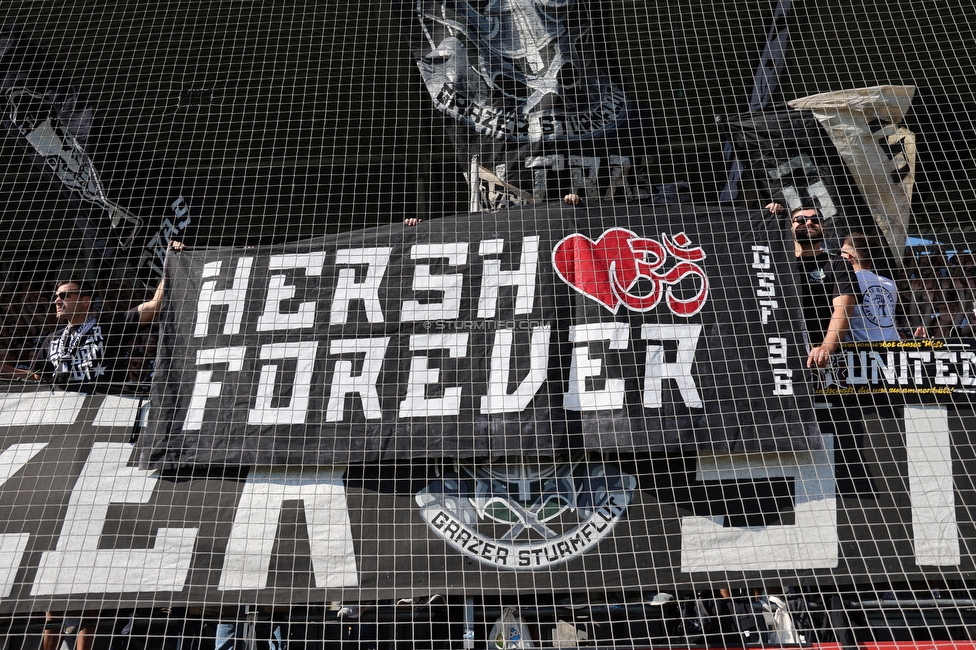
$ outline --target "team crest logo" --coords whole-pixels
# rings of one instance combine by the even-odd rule
[[[663,299],[671,312],[678,316],[689,317],[699,312],[707,300],[709,285],[706,275],[699,264],[707,256],[701,248],[693,245],[683,231],[672,238],[662,234],[662,241],[642,237],[621,227],[605,231],[595,242],[580,234],[569,235],[556,245],[553,252],[553,265],[560,278],[578,292],[595,301],[613,313],[622,305],[633,311],[645,312],[655,308]],[[668,264],[669,256],[674,263]]]
[[[593,549],[609,534],[624,514],[636,488],[636,479],[612,466],[600,464],[587,465],[582,455],[574,458],[478,464],[461,464],[444,470],[442,477],[431,483],[415,496],[421,515],[433,532],[459,552],[486,565],[509,570],[537,570],[564,563]]]

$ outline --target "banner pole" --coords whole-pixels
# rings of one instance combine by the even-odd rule
[[[475,646],[474,624],[475,626],[474,598],[466,595],[464,607],[464,621],[463,644],[462,646],[464,650],[473,650]]]
[[[479,157],[476,155],[471,158],[468,177],[469,185],[469,212],[481,212],[480,195],[480,190]]]

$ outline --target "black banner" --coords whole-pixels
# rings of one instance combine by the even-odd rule
[[[833,357],[827,369],[822,372],[822,382],[814,392],[819,395],[857,396],[866,405],[874,404],[884,396],[884,404],[893,399],[897,403],[953,403],[960,407],[968,407],[976,393],[976,339],[906,339],[897,341],[843,343],[841,352]]]
[[[831,229],[828,244],[833,248],[840,248],[840,239],[854,229],[874,234],[877,230],[865,201],[828,134],[810,111],[783,110],[744,114],[723,120],[729,130],[735,154],[748,170],[758,206],[773,201],[779,202],[791,210],[800,205],[816,205]]]
[[[154,286],[162,273],[162,263],[169,240],[188,242],[200,219],[202,205],[183,173],[154,159],[135,143],[131,133],[128,140],[107,131],[60,64],[38,44],[27,39],[17,25],[1,25],[0,30],[0,119],[8,134],[76,208],[75,225],[93,253],[93,271],[128,270],[128,274]]]
[[[976,492],[967,477],[976,472],[976,457],[969,433],[976,425],[971,412],[930,405],[904,406],[868,423],[868,431],[857,439],[824,437],[825,450],[747,454],[579,454],[545,460],[425,461],[328,467],[255,467],[166,472],[139,469],[130,435],[141,406],[137,399],[44,391],[0,394],[0,613],[144,606],[155,608],[230,603],[289,604],[368,601],[435,594],[638,591],[690,594],[706,585],[748,586],[826,584],[890,585],[911,580],[972,580]]]
[[[779,75],[786,62],[786,53],[789,42],[789,22],[792,0],[779,0],[774,10],[770,27],[767,33],[765,46],[755,72],[752,91],[748,106],[749,113],[756,113],[766,108],[779,82]],[[723,144],[723,154],[730,165],[728,179],[719,194],[719,200],[723,202],[732,201],[738,197],[739,191],[738,185],[743,169],[741,160],[734,153],[731,141]]]
[[[674,449],[735,451],[814,448],[819,445],[796,327],[794,290],[781,233],[748,224],[750,213],[715,213],[702,208],[625,208],[606,205],[585,210],[562,207],[446,218],[412,229],[394,226],[269,248],[207,250],[174,256],[143,460],[157,466],[272,463],[317,465],[407,458],[542,456],[586,450],[626,452]]]

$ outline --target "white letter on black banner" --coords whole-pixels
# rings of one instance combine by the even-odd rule
[[[216,281],[203,282],[197,306],[197,316],[194,332],[194,337],[203,337],[207,335],[209,326],[209,320],[213,306],[222,305],[228,305],[228,310],[222,334],[236,334],[240,332],[244,314],[244,308],[253,258],[245,257],[239,260],[231,287],[224,290],[215,290]],[[223,262],[217,261],[205,264],[201,279],[218,276]]]
[[[647,340],[677,340],[677,358],[675,363],[665,363],[664,347],[657,345],[647,345],[645,365],[644,408],[661,408],[663,404],[663,380],[668,379],[674,380],[685,404],[690,408],[703,408],[704,404],[698,392],[692,372],[692,366],[702,325],[698,324],[677,325],[663,324],[644,324],[641,330],[641,337]]]
[[[56,549],[42,554],[31,592],[32,596],[102,593],[180,591],[184,588],[191,563],[198,528],[158,528],[152,548],[99,549],[110,505],[117,503],[145,504],[149,501],[158,480],[154,470],[147,471],[127,466],[134,447],[128,444],[96,442],[71,493]]]
[[[906,451],[911,505],[914,552],[917,565],[958,567],[961,563],[960,536],[954,496],[954,480],[952,462],[952,445],[946,407],[931,405],[904,405]]]
[[[417,300],[403,301],[400,320],[404,321],[445,320],[456,319],[459,315],[464,276],[459,273],[454,274],[434,275],[430,274],[431,264],[418,264],[415,268],[412,289],[416,292],[431,292],[443,294],[439,302],[421,302]],[[411,259],[416,260],[447,259],[450,266],[460,266],[466,264],[468,243],[418,244],[411,248]]]
[[[440,372],[439,368],[431,368],[428,363],[429,358],[425,355],[416,355],[411,360],[410,370],[405,398],[400,404],[398,416],[403,418],[418,417],[455,417],[459,414],[462,388],[458,387],[444,388],[442,397],[430,399],[426,398],[426,386],[439,382]],[[409,340],[410,351],[427,351],[441,349],[446,349],[451,358],[465,357],[468,337],[468,333],[446,334],[412,335]]]
[[[531,314],[533,308],[540,236],[530,236],[523,239],[520,263],[519,268],[509,271],[501,271],[501,261],[497,259],[486,259],[483,263],[483,270],[477,316],[479,318],[495,318],[498,296],[500,287],[507,286],[513,287],[516,295],[514,314]],[[502,255],[505,243],[503,239],[481,241],[479,248],[479,256]]]
[[[326,422],[344,421],[346,396],[354,394],[360,396],[366,420],[381,419],[382,415],[376,386],[390,337],[359,339],[343,339],[332,341],[330,347],[330,354],[364,354],[361,373],[353,375],[354,362],[345,358],[336,361],[326,410]]]
[[[778,452],[740,455],[699,454],[696,476],[697,481],[738,481],[785,477],[793,480],[794,500],[794,525],[724,527],[724,516],[682,516],[681,521],[681,571],[686,573],[712,571],[799,570],[837,567],[839,557],[839,544],[833,458],[833,439],[831,435],[824,435],[824,450],[787,454]]]
[[[19,533],[0,533],[0,597],[6,598],[11,595],[16,575],[21,563],[23,555],[29,540],[30,534],[25,532]],[[15,444],[0,453],[0,487],[36,455],[46,447],[48,443],[27,443]]]
[[[351,301],[363,300],[367,319],[371,323],[380,323],[384,321],[379,298],[379,287],[384,277],[392,249],[388,247],[378,248],[351,249],[337,250],[335,265],[352,265],[359,266],[366,265],[366,272],[362,282],[356,282],[356,270],[351,268],[340,269],[331,309],[330,325],[346,324]]]
[[[480,411],[484,414],[492,414],[512,412],[520,412],[526,408],[546,379],[547,373],[551,326],[547,325],[532,331],[529,359],[529,373],[511,394],[508,390],[513,355],[512,355],[514,332],[510,329],[503,329],[496,331],[492,350],[490,375],[488,381],[487,393],[481,400]]]
[[[590,357],[588,342],[607,341],[611,350],[626,350],[629,342],[629,325],[618,321],[571,326],[569,336],[571,342],[585,344],[573,348],[568,390],[564,397],[564,407],[569,410],[584,411],[619,409],[623,407],[625,391],[623,378],[607,378],[603,390],[586,391],[586,379],[600,375],[602,371],[602,359]]]
[[[214,370],[210,369],[202,369],[197,371],[192,393],[185,420],[183,426],[183,430],[201,430],[208,399],[219,397],[221,392],[223,382],[211,382]],[[243,347],[230,347],[217,349],[199,350],[196,354],[196,365],[226,365],[229,372],[240,372],[243,368],[243,363],[247,349]]]
[[[266,588],[282,504],[286,501],[302,500],[303,504],[316,589],[358,586],[358,577],[349,514],[340,470],[291,468],[284,469],[252,468],[247,478],[227,545],[218,590],[258,590]]]
[[[255,407],[249,411],[248,425],[280,425],[305,423],[309,402],[309,397],[318,342],[314,340],[263,345],[259,352],[261,360],[296,359],[296,365],[289,403],[285,406],[277,407],[272,406],[279,368],[279,364],[271,363],[264,365],[261,370],[258,386]]]
[[[316,303],[312,301],[301,303],[296,310],[285,314],[280,311],[281,302],[295,298],[296,286],[285,284],[287,277],[282,273],[271,273],[268,282],[267,297],[263,313],[257,321],[256,330],[261,331],[307,328],[314,326]],[[288,254],[272,256],[269,260],[269,271],[304,268],[307,276],[320,276],[325,257],[325,252],[313,252],[305,254]]]

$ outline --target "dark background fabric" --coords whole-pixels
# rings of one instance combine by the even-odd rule
[[[418,512],[417,495],[443,478],[454,464],[434,459],[411,462],[358,464],[339,469],[355,551],[357,586],[325,589],[310,574],[309,537],[318,534],[307,525],[308,501],[292,500],[267,505],[281,506],[266,586],[245,592],[217,589],[232,524],[240,515],[242,491],[258,468],[200,468],[149,474],[137,469],[128,421],[106,426],[96,415],[113,396],[89,396],[71,424],[8,424],[0,428],[3,450],[19,445],[46,445],[0,487],[0,535],[29,535],[8,596],[0,598],[2,613],[82,609],[96,599],[102,607],[173,606],[247,601],[273,604],[392,599],[424,593],[463,594],[476,587],[481,593],[520,593],[527,589],[599,592],[649,588],[686,597],[707,584],[724,584],[735,590],[766,582],[777,585],[872,585],[883,575],[886,585],[925,579],[941,583],[972,578],[975,490],[971,480],[976,461],[968,433],[975,425],[971,410],[951,411],[948,417],[961,562],[958,566],[918,566],[914,560],[912,509],[926,506],[912,503],[901,410],[870,418],[863,437],[853,442],[857,451],[832,456],[837,478],[858,476],[823,485],[825,495],[837,493],[838,566],[826,569],[682,571],[682,518],[693,516],[721,519],[723,527],[750,527],[751,531],[797,524],[794,480],[776,475],[786,456],[776,451],[762,456],[769,475],[719,479],[699,475],[702,463],[692,454],[667,453],[636,455],[588,454],[581,466],[606,468],[634,478],[629,505],[609,535],[587,553],[541,571],[498,570],[453,550],[427,527]],[[87,498],[79,492],[99,476],[104,490],[115,495],[99,531],[94,529],[100,551],[119,550],[117,564],[125,563],[124,549],[151,549],[163,528],[196,529],[187,582],[174,591],[138,591],[133,587],[110,593],[92,593],[79,581],[70,592],[52,596],[31,595],[41,553],[78,544],[62,523],[68,503]],[[92,460],[94,451],[107,446],[130,451],[130,460],[118,472]],[[127,476],[154,476],[150,492],[125,504]],[[283,468],[270,471],[279,485],[298,475]],[[94,547],[80,551],[76,564],[84,564]],[[6,395],[32,401],[35,392]]]

